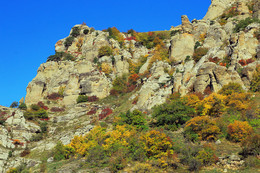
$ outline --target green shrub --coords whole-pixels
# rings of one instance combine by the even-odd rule
[[[47,122],[43,121],[45,122],[40,122],[40,125],[41,133],[46,133],[48,129]]]
[[[35,117],[35,115],[31,112],[26,111],[24,114],[25,119],[29,120],[33,120]]]
[[[27,109],[27,105],[25,103],[21,103],[18,108],[23,109],[21,110],[26,110]]]
[[[249,135],[246,139],[242,141],[242,149],[243,147],[241,154],[245,157],[249,156],[247,155],[252,155],[256,156],[260,154],[260,135],[258,134],[251,134],[253,135]]]
[[[111,56],[113,53],[113,51],[111,47],[109,46],[103,46],[99,48],[98,53],[98,57],[107,56]]]
[[[74,27],[73,26],[72,31],[70,35],[74,37],[76,37],[80,35],[80,28],[78,27]]]
[[[246,27],[252,23],[260,23],[260,20],[255,18],[246,18],[246,19],[239,21],[239,22],[235,27],[233,31],[235,32],[233,33],[237,33],[244,30]]]
[[[198,41],[196,41],[194,48],[195,49],[196,49],[200,46],[201,46],[200,42]]]
[[[74,37],[70,36],[66,38],[64,44],[65,47],[67,48],[72,45],[73,41],[74,41]]]
[[[91,166],[92,167],[102,167],[107,166],[107,165],[109,161],[109,157],[102,146],[98,145],[93,147],[88,150],[88,156],[87,154],[86,160],[87,164]]]
[[[116,77],[112,83],[113,86],[110,92],[111,95],[116,95],[121,94],[126,92],[127,88],[126,83],[127,85],[127,75],[125,74],[120,77]]]
[[[186,56],[185,61],[186,62],[190,61],[191,59],[191,57],[190,56]]]
[[[195,49],[193,56],[194,61],[197,62],[205,55],[207,54],[208,50],[209,49],[205,48],[200,47],[200,48]]]
[[[44,119],[48,118],[48,113],[45,111],[47,110],[41,109],[39,110],[35,113],[38,118]]]
[[[197,156],[195,157],[200,160],[203,165],[211,165],[211,164],[216,162],[217,158],[215,155],[214,150],[210,145],[204,145],[203,149],[200,151],[199,151]]]
[[[192,108],[188,106],[182,101],[179,99],[175,99],[177,100],[170,101],[169,103],[165,103],[161,105],[157,106],[156,105],[153,109],[152,117],[156,119],[156,126],[166,126],[173,125],[172,128],[176,128],[175,129],[181,125],[186,123],[191,117],[195,112],[196,111]]]
[[[32,104],[31,107],[32,110],[37,111],[40,109],[40,106],[36,105],[37,104]]]
[[[64,60],[70,61],[74,61],[75,59],[75,57],[70,54],[68,54],[66,53],[63,59]]]
[[[77,101],[77,103],[87,102],[88,100],[88,96],[83,95],[79,95],[76,101]]]
[[[193,158],[189,160],[188,165],[188,170],[191,171],[195,171],[195,172],[199,171],[200,168],[202,164],[201,165],[201,161],[195,158]]]
[[[96,64],[98,63],[98,58],[96,56],[93,60],[93,63]]]
[[[255,156],[249,156],[249,157],[245,159],[245,167],[250,168],[255,167],[259,167],[260,163],[260,160]]]
[[[43,133],[40,133],[32,135],[32,137],[30,139],[31,142],[37,142],[43,139]]]
[[[63,60],[71,60],[71,61],[75,60],[75,57],[68,53],[62,52],[56,52],[55,55],[52,55],[47,58],[47,62],[50,61],[56,61],[57,62]]]
[[[223,95],[227,95],[227,96],[232,94],[233,93],[243,93],[244,91],[241,86],[240,84],[231,82],[231,83],[228,84],[223,86],[222,88],[218,93]]]
[[[65,159],[65,155],[66,151],[64,145],[60,142],[59,141],[55,147],[54,152],[54,156],[53,157],[55,161],[65,160],[63,159]]]
[[[129,110],[125,113],[121,113],[119,117],[121,118],[121,123],[126,124],[132,125],[136,127],[138,127],[136,128],[142,130],[144,129],[148,129],[146,121],[144,115],[141,111],[137,110],[135,110],[132,112],[130,112]]]

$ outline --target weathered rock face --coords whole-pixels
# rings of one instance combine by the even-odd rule
[[[223,13],[226,9],[227,8],[230,6],[232,6],[230,5],[236,1],[237,0],[212,0],[211,3],[210,7],[209,8],[207,13],[203,19],[206,20],[212,20],[216,18],[220,15],[223,14]]]
[[[39,132],[40,132],[40,127],[37,125],[33,123],[26,121],[24,117],[22,112],[20,110],[9,108],[7,108],[0,106],[0,111],[4,117],[5,121],[3,125],[0,125],[0,172],[5,172],[11,167],[16,167],[20,165],[22,163],[26,163],[31,161],[30,159],[20,158],[19,157],[20,153],[27,147],[28,147],[29,143],[27,143],[33,135]],[[17,142],[15,144],[15,141],[19,141]]]
[[[253,10],[253,17],[260,19],[260,1],[256,0],[253,0],[253,5],[254,3]]]
[[[186,15],[182,15],[184,16],[181,16],[182,24],[182,29],[184,33],[191,33],[193,29],[192,25],[189,20],[187,16]]]
[[[112,82],[101,72],[95,70],[90,61],[84,61],[76,62],[65,61],[61,62],[48,62],[44,64],[39,67],[37,76],[29,84],[27,88],[27,93],[25,101],[28,105],[37,103],[40,101],[44,101],[50,94],[62,92],[63,99],[59,101],[61,105],[70,105],[76,103],[76,99],[79,94],[86,94],[90,96],[94,95],[100,98],[103,98],[109,95],[109,89]]]
[[[186,34],[179,34],[173,37],[172,41],[171,42],[170,58],[176,61],[183,61],[188,56],[192,57],[194,50],[194,46],[195,44],[193,36],[189,34],[185,33]]]

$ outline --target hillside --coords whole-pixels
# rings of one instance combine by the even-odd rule
[[[191,171],[212,172],[256,172],[259,167],[260,137],[259,133],[260,97],[260,2],[256,0],[213,0],[204,18],[200,20],[195,19],[190,21],[186,15],[181,16],[182,24],[167,31],[139,32],[132,30],[122,33],[115,27],[98,31],[84,23],[73,26],[67,38],[58,41],[55,45],[55,55],[50,55],[37,71],[37,76],[28,84],[26,98],[19,101],[19,106],[14,104],[12,108],[0,107],[0,172],[142,172],[187,172]]]

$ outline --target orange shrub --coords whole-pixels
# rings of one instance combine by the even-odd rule
[[[234,123],[229,124],[228,127],[228,138],[233,141],[236,142],[240,142],[245,139],[245,138],[251,134],[252,134],[253,130],[251,126],[247,123],[249,122],[236,121],[235,119]]]

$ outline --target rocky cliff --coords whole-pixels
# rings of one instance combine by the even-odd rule
[[[24,119],[24,114],[22,110],[1,107],[0,111],[3,122],[0,126],[0,172],[4,172],[9,168],[25,163],[31,167],[36,166],[41,162],[40,158],[28,159],[18,156],[28,148],[34,153],[45,151],[49,151],[55,146],[57,141],[62,141],[63,144],[68,144],[74,135],[84,134],[91,130],[96,119],[94,115],[102,114],[102,112],[110,102],[109,97],[119,91],[116,87],[122,86],[119,81],[126,76],[130,77],[126,83],[127,89],[123,91],[129,96],[123,100],[125,104],[111,105],[114,110],[124,107],[131,110],[138,109],[149,113],[154,106],[164,103],[169,94],[177,92],[183,96],[191,92],[201,93],[207,95],[212,92],[217,92],[225,85],[231,82],[239,83],[245,90],[249,90],[253,74],[260,63],[260,40],[259,33],[260,27],[259,2],[255,0],[213,0],[205,17],[201,20],[189,20],[187,16],[181,16],[182,24],[173,28],[169,31],[142,33],[131,32],[119,34],[115,28],[102,31],[98,31],[83,24],[74,26],[67,37],[58,41],[55,46],[56,54],[49,57],[46,63],[40,65],[35,78],[28,84],[25,102],[27,106],[38,104],[53,108],[63,109],[63,113],[56,113],[47,109],[50,117],[49,131],[51,135],[40,141],[29,142],[36,135],[43,131],[40,124],[30,122]],[[101,99],[99,103],[78,104],[77,100],[80,95]],[[91,111],[96,113],[87,117]]]
[[[165,101],[165,96],[171,92],[179,92],[184,95],[191,91],[199,92],[203,93],[207,87],[212,91],[216,92],[224,85],[232,81],[241,84],[247,91],[255,68],[259,63],[259,23],[254,22],[239,32],[234,32],[234,29],[240,21],[258,14],[258,2],[238,1],[233,0],[227,1],[222,1],[216,0],[212,2],[206,15],[203,20],[194,20],[190,22],[187,16],[182,16],[182,24],[174,29],[175,34],[168,38],[162,39],[169,52],[169,61],[159,62],[151,61],[151,57],[155,56],[153,47],[149,49],[135,39],[128,39],[131,35],[123,33],[119,36],[123,38],[123,43],[116,39],[109,36],[109,32],[103,31],[97,31],[85,25],[77,25],[72,28],[69,37],[58,41],[55,46],[56,52],[66,52],[76,58],[72,61],[50,61],[43,64],[39,67],[37,76],[28,84],[25,103],[29,105],[34,104],[40,101],[47,101],[50,94],[57,93],[62,90],[64,99],[58,100],[58,104],[64,106],[75,105],[78,95],[96,96],[100,98],[104,98],[108,96],[112,86],[112,81],[118,76],[130,73],[129,68],[129,62],[136,63],[144,56],[148,56],[147,60],[140,69],[139,74],[145,73],[150,73],[150,77],[143,80],[140,90],[135,93],[140,96],[136,106],[140,109],[149,110],[153,106],[161,103]],[[113,50],[113,55],[109,56],[99,56],[98,51],[103,46],[110,46]],[[102,64],[109,69],[109,74],[103,70],[96,64]],[[73,41],[67,46],[68,39],[73,37]],[[199,59],[195,59],[197,54],[203,54]],[[245,61],[251,62],[248,64],[240,64]],[[161,84],[166,84],[164,88],[159,87]],[[76,29],[79,33],[74,35]],[[168,71],[174,71],[169,75]],[[124,43],[124,47],[119,45]],[[150,69],[147,68],[150,63]]]

